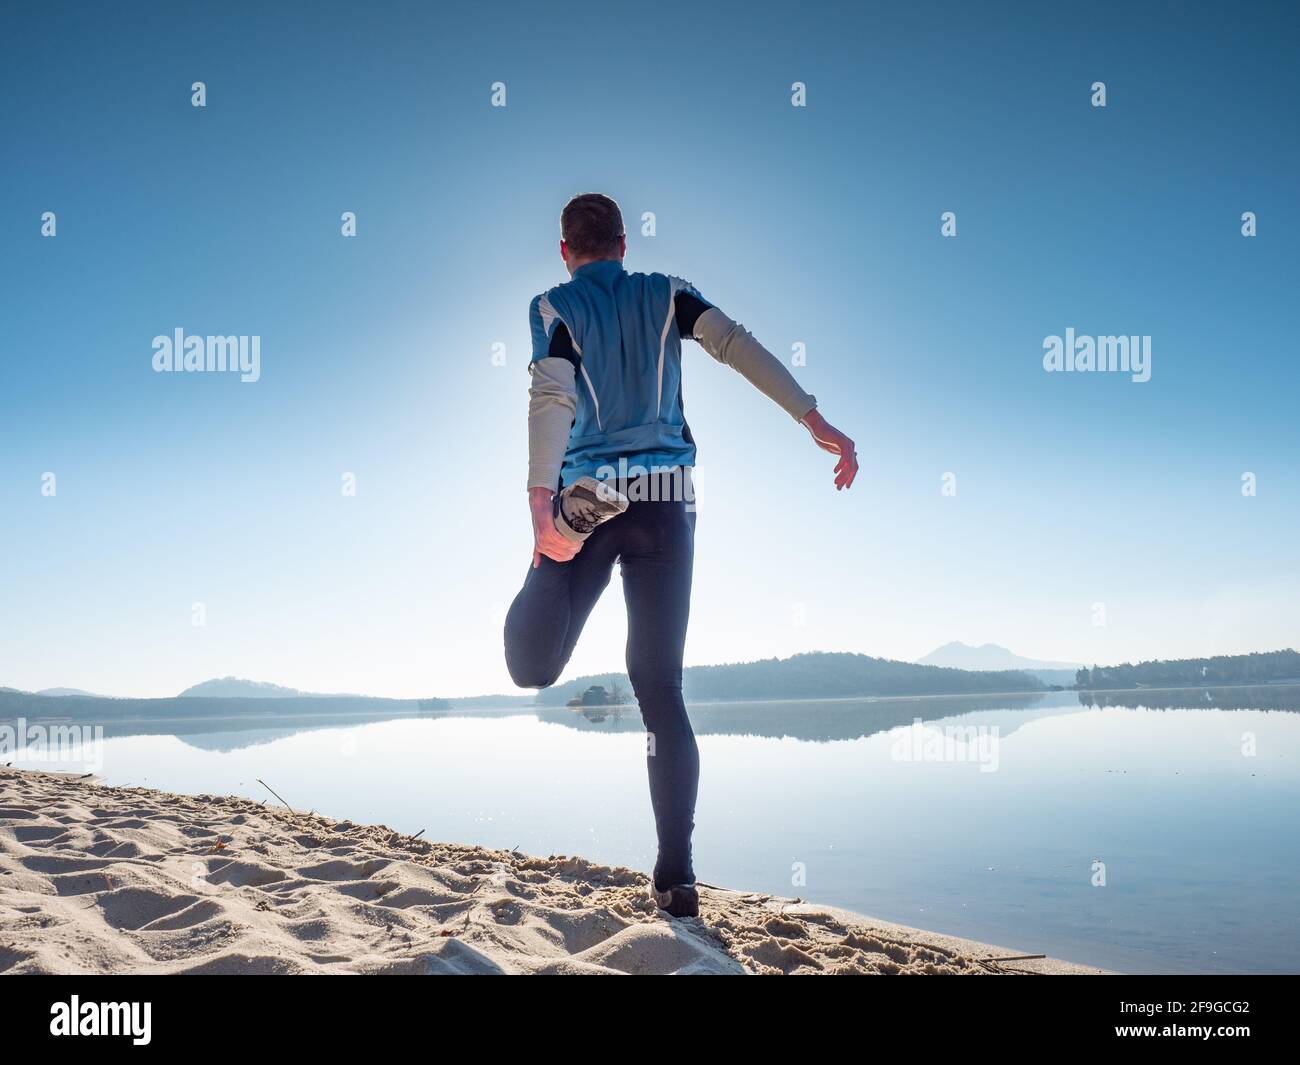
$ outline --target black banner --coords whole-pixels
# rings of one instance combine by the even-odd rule
[[[607,1052],[613,1040],[625,1040],[635,1052],[645,1037],[629,1030],[644,1024],[650,1037],[669,1023],[694,1033],[706,1016],[713,1035],[744,1044],[754,1037],[886,1041],[926,1052],[946,1048],[1023,1053],[1033,1048],[1076,1051],[1130,1044],[1182,1049],[1197,1044],[1227,1052],[1281,1048],[1294,1031],[1293,977],[1020,977],[779,981],[774,979],[628,991],[612,985],[518,982],[486,988],[474,979],[430,983],[411,979],[297,979],[210,977],[68,977],[16,977],[4,982],[6,1052],[55,1050],[60,1042],[79,1052],[106,1046],[129,1053],[192,1051],[218,1045],[293,1054],[319,1047],[334,1053],[350,1047],[370,1051],[409,1039],[435,1053],[449,1036],[458,1041],[491,1038],[505,1027],[511,1041],[536,1035],[544,1047],[558,1035],[568,1042],[598,1036]],[[754,1026],[756,1008],[764,1020]]]

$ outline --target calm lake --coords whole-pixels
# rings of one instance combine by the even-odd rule
[[[708,704],[691,707],[704,767],[697,815],[696,870],[702,882],[810,899],[913,925],[1126,972],[1300,972],[1300,686],[1124,693]],[[247,720],[136,721],[106,727],[101,775],[107,783],[268,798],[261,777],[293,806],[410,833],[544,854],[569,853],[646,870],[653,863],[653,833],[644,768],[645,737],[635,711],[599,713],[530,708],[441,712],[393,719],[312,717]],[[17,754],[15,765],[50,769],[29,751]]]

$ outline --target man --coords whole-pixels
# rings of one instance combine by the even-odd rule
[[[627,670],[650,740],[647,770],[659,844],[652,891],[658,906],[676,917],[699,914],[690,846],[699,771],[697,747],[682,697],[682,667],[691,586],[695,516],[690,474],[697,452],[684,417],[681,382],[681,339],[695,339],[713,358],[732,367],[809,430],[816,445],[840,457],[834,471],[836,490],[850,487],[858,469],[852,441],[826,422],[783,364],[680,277],[625,272],[626,240],[621,213],[612,198],[585,193],[571,199],[562,212],[560,253],[572,280],[534,298],[529,311],[533,346],[530,374],[528,492],[534,535],[532,567],[505,620],[505,650],[510,675],[521,688],[553,685],[570,657],[583,626],[619,560],[628,615]]]

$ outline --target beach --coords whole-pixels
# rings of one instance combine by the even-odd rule
[[[1034,953],[1031,943],[1008,948],[927,932],[802,900],[701,885],[701,917],[671,920],[655,910],[644,873],[563,855],[539,856],[406,836],[380,825],[361,825],[248,798],[178,795],[144,788],[104,786],[93,778],[0,768],[0,973],[171,974],[840,974],[999,975],[1096,973],[1100,970],[1052,959],[1004,960]]]

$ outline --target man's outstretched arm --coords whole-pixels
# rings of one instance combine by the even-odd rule
[[[678,292],[675,302],[679,335],[692,337],[716,360],[731,367],[808,429],[818,447],[840,457],[834,471],[837,491],[850,487],[855,479],[858,467],[853,441],[825,420],[816,408],[816,398],[803,390],[781,361],[761,345],[746,329],[719,310],[688,292]]]

